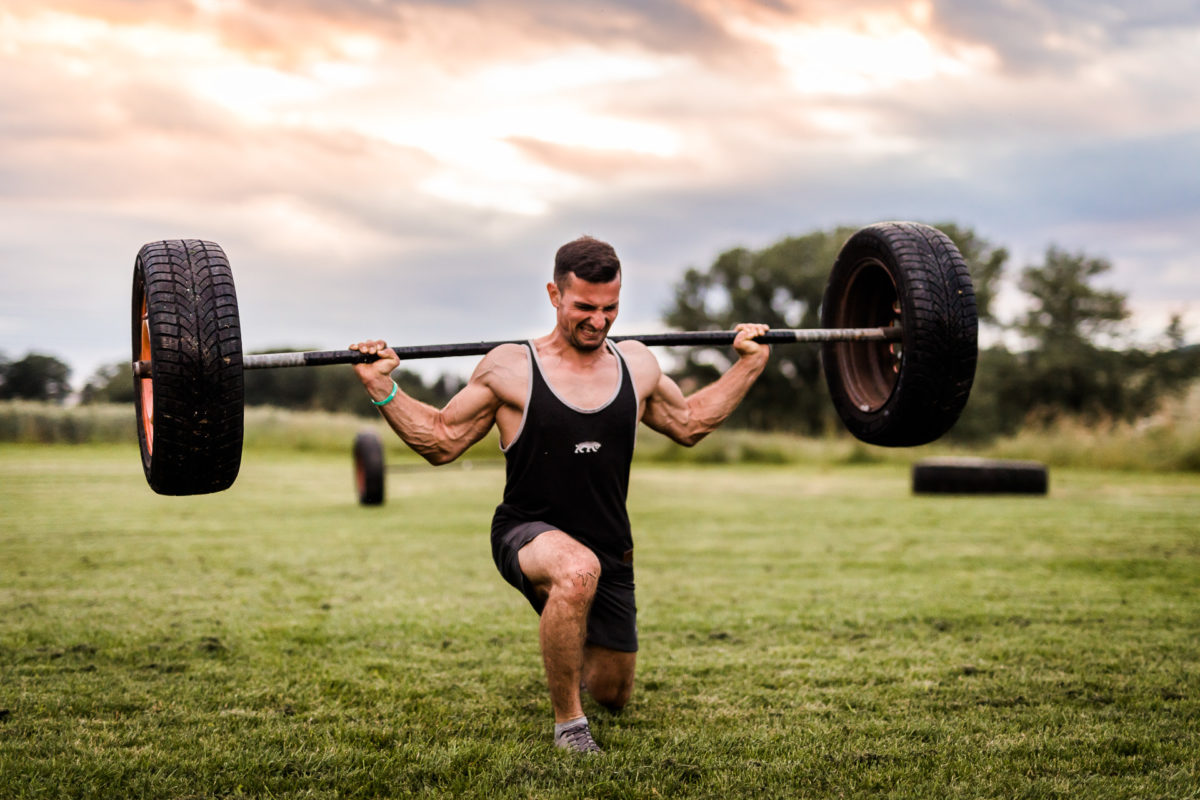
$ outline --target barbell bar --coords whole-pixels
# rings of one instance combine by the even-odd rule
[[[821,343],[823,368],[836,411],[851,433],[869,444],[912,447],[937,439],[954,424],[967,401],[977,358],[977,314],[968,268],[951,239],[936,228],[909,221],[870,225],[854,233],[842,247],[832,269],[821,304],[821,329],[773,329],[756,340],[770,344]],[[152,242],[142,247],[135,261],[132,312],[132,342],[136,421],[143,466],[149,486],[160,494],[198,494],[223,490],[232,484],[240,468],[243,428],[243,371],[250,369],[368,363],[379,357],[348,350],[243,355],[239,315],[231,270],[224,252],[216,243],[190,239]],[[608,337],[614,341],[637,340],[651,346],[721,346],[733,343],[735,331],[693,331]],[[485,354],[497,346],[517,340],[392,347],[402,360]]]
[[[351,350],[332,350],[254,354],[242,355],[242,370],[250,370],[369,363],[378,360],[379,356]],[[765,344],[811,343],[843,341],[875,341],[894,342],[902,340],[903,332],[898,326],[883,328],[821,329],[774,329],[753,340]],[[503,344],[522,344],[527,340],[505,340],[391,347],[401,361],[462,356],[482,356]],[[641,342],[649,346],[710,346],[731,345],[737,335],[736,331],[688,331],[637,335],[615,335],[606,337],[615,342],[631,340]],[[138,361],[133,364],[134,377],[147,378],[153,375],[151,361]]]

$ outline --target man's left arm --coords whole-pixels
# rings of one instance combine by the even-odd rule
[[[660,373],[656,384],[646,401],[643,421],[651,428],[686,446],[694,445],[724,422],[741,401],[765,367],[769,354],[769,347],[752,340],[768,331],[768,326],[761,324],[741,324],[736,327],[737,335],[732,346],[740,357],[719,379],[686,398],[677,384],[664,373]]]

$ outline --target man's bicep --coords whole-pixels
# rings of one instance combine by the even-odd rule
[[[483,383],[471,381],[452,397],[442,411],[442,418],[446,425],[453,426],[485,420],[494,419],[496,410],[499,406],[499,400],[493,391]]]
[[[520,386],[523,370],[527,369],[527,359],[523,348],[501,346],[483,358],[470,377],[466,386],[457,393],[442,411],[443,422],[449,426],[468,426],[473,429],[483,426],[476,438],[481,438],[495,422],[498,411],[507,403],[511,405],[521,392]]]
[[[686,435],[689,412],[687,402],[680,387],[666,374],[662,373],[647,399],[643,416],[643,422],[652,429],[678,441]]]

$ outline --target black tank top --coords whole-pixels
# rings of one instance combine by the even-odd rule
[[[632,536],[626,505],[630,467],[637,429],[637,400],[628,366],[617,348],[610,342],[605,343],[618,360],[619,380],[611,399],[596,409],[579,409],[560,398],[542,375],[535,346],[529,342],[531,381],[521,424],[515,439],[506,447],[506,484],[502,503],[497,507],[493,520],[493,536],[502,535],[518,523],[542,521],[555,526],[589,547],[607,564],[628,562],[632,551]]]

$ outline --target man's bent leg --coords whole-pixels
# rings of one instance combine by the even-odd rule
[[[636,653],[619,651],[595,645],[586,645],[584,651],[583,674],[584,687],[598,703],[612,711],[619,711],[625,707],[631,698],[634,684]]]
[[[541,614],[539,633],[544,665],[556,722],[563,723],[584,716],[580,696],[580,683],[583,667],[588,613],[594,597],[601,570],[599,561],[592,551],[561,531],[548,531],[537,536],[517,552],[521,571],[546,601]]]

